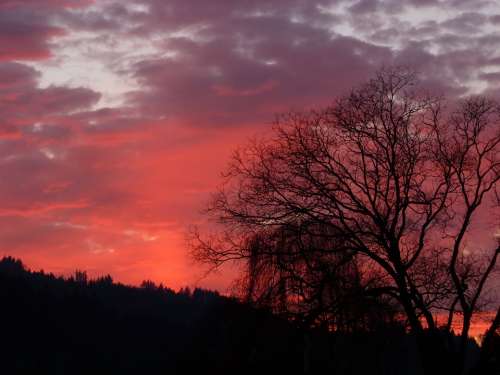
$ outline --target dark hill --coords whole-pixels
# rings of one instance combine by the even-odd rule
[[[192,291],[185,289],[178,292],[146,281],[140,288],[114,283],[109,276],[89,281],[84,272],[76,272],[74,277],[67,279],[44,273],[27,271],[19,260],[8,257],[0,260],[0,319],[1,325],[0,374],[159,374],[197,372],[221,374],[276,370],[293,373],[302,367],[301,334],[287,323],[263,311],[258,311],[215,292],[199,289]]]
[[[351,374],[392,374],[419,375],[421,371],[414,339],[399,326],[385,326],[379,331],[343,334],[320,331],[304,331],[264,310],[259,310],[215,292],[201,289],[190,290],[186,288],[177,292],[146,280],[139,288],[113,282],[109,275],[90,281],[85,272],[77,271],[74,276],[66,279],[42,272],[33,272],[26,269],[20,261],[10,257],[0,259],[0,375],[33,374],[68,375],[89,374],[197,374],[315,374],[334,373],[338,375]]]

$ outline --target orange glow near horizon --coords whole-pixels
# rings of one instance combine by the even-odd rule
[[[92,278],[109,273],[116,281],[137,286],[146,279],[177,289],[186,286],[202,286],[225,291],[234,275],[229,268],[227,276],[216,274],[205,277],[205,270],[190,259],[186,248],[185,237],[188,227],[200,221],[199,211],[204,207],[210,194],[220,182],[219,175],[224,168],[232,151],[232,146],[245,141],[255,130],[254,126],[232,131],[218,131],[208,138],[199,140],[190,149],[175,145],[175,149],[166,154],[162,150],[162,142],[169,142],[168,134],[158,139],[148,139],[148,143],[138,156],[135,151],[124,166],[113,162],[111,173],[117,176],[108,182],[121,199],[113,204],[95,206],[90,199],[79,202],[40,205],[36,208],[0,208],[0,216],[21,215],[22,220],[40,221],[53,233],[32,233],[41,237],[39,241],[47,241],[41,249],[39,242],[23,244],[16,252],[0,251],[0,255],[9,255],[20,258],[30,269],[51,272],[60,275],[70,275],[77,269],[86,270]],[[74,182],[68,181],[48,186],[46,194],[61,194],[74,187]],[[176,132],[176,138],[193,137],[189,132],[182,137],[183,128]],[[108,166],[97,163],[94,168],[107,173]],[[61,218],[66,210],[72,210],[71,217]]]
[[[471,322],[471,326],[469,330],[469,337],[473,338],[480,345],[484,336],[494,319],[497,311],[485,311],[475,313]],[[461,333],[463,320],[461,314],[456,313],[452,325],[452,330],[455,334],[459,335]],[[438,326],[442,326],[446,324],[448,317],[446,313],[434,315]]]

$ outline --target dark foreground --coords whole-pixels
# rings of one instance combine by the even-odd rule
[[[306,332],[264,311],[260,311],[211,291],[197,289],[193,291],[185,290],[178,292],[146,282],[139,288],[115,284],[109,276],[89,281],[84,273],[77,273],[69,279],[58,278],[51,274],[27,271],[19,260],[4,258],[0,263],[0,374],[164,374],[187,373],[221,374],[269,372],[296,374],[310,373],[361,374],[421,374],[414,340],[399,327],[391,327],[377,333],[362,333],[346,335],[334,335],[317,332]],[[471,343],[472,358],[479,349]]]

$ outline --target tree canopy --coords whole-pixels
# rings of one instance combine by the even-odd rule
[[[345,312],[354,312],[353,297],[365,306],[376,303],[379,311],[401,311],[413,333],[438,328],[433,312],[440,311],[450,314],[446,328],[450,329],[456,311],[463,313],[462,348],[463,353],[472,315],[478,310],[487,281],[495,271],[500,244],[492,226],[486,249],[474,244],[474,226],[481,210],[493,218],[498,215],[500,168],[500,107],[494,100],[476,96],[449,103],[442,97],[428,94],[419,86],[418,75],[406,68],[388,68],[380,71],[368,82],[321,110],[289,113],[279,116],[270,137],[253,141],[236,151],[225,174],[225,181],[208,206],[207,213],[218,222],[219,231],[209,236],[193,232],[193,254],[198,260],[217,266],[230,261],[238,261],[245,265],[241,280],[248,298],[257,302],[264,301],[277,310],[309,317],[308,323],[326,322],[332,329],[338,328],[339,318]],[[365,310],[358,322],[365,322],[369,316]]]

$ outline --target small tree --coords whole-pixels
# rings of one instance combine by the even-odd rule
[[[76,270],[74,275],[74,279],[76,283],[80,284],[85,285],[88,283],[88,276],[86,271],[78,270]]]
[[[271,276],[291,266],[288,279],[303,274],[303,268],[293,268],[307,263],[309,277],[335,290],[344,260],[359,271],[360,288],[365,296],[372,295],[392,299],[403,311],[410,329],[420,337],[425,325],[433,331],[438,327],[432,312],[440,310],[449,312],[449,328],[457,310],[463,315],[460,354],[464,359],[470,323],[488,279],[495,269],[500,247],[492,242],[491,252],[464,246],[480,207],[491,207],[500,176],[500,123],[498,104],[482,97],[469,98],[448,109],[443,98],[425,95],[418,91],[416,75],[407,69],[383,69],[370,81],[323,110],[305,113],[290,113],[278,118],[272,138],[261,141],[254,141],[234,154],[226,175],[226,182],[214,196],[207,211],[222,225],[222,231],[207,240],[194,233],[194,253],[197,259],[217,265],[233,260],[246,261],[245,275],[250,282],[256,269],[267,268],[267,277],[258,278],[270,291],[279,287]],[[283,249],[298,247],[302,238],[301,229],[315,246],[306,246],[300,249],[301,263],[285,258],[280,262]],[[276,246],[275,234],[283,234],[293,246]],[[255,240],[260,248],[256,257]]]
[[[155,291],[159,289],[159,288],[153,281],[149,280],[143,280],[140,286],[143,290],[144,289],[151,291]]]

